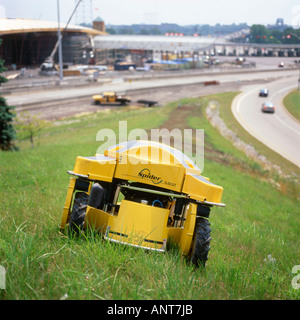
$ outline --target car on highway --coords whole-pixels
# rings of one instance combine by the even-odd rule
[[[280,62],[278,65],[278,67],[282,67],[283,69],[284,65],[284,62]]]
[[[267,97],[269,92],[267,88],[264,88],[259,91],[259,96],[262,97]]]
[[[275,108],[273,104],[274,103],[268,102],[266,102],[262,104],[261,112],[262,110],[262,112],[273,113],[275,112]]]

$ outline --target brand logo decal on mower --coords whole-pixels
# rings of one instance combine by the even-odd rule
[[[141,170],[138,174],[139,177],[143,179],[147,179],[151,180],[154,184],[158,184],[162,182],[162,179],[161,178],[156,176],[152,174],[151,173],[149,169],[145,168],[146,169]]]

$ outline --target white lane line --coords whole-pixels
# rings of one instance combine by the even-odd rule
[[[299,125],[299,130],[297,130],[292,127],[284,121],[275,113],[275,118],[285,126],[298,135],[300,135],[300,127]],[[271,96],[271,100],[278,96],[280,96],[282,93],[287,92],[287,93],[291,90],[295,88],[295,85],[293,85],[280,90],[275,94]],[[281,108],[285,108],[283,106],[283,101],[284,97],[282,97],[281,102],[282,105]],[[275,111],[276,113],[276,110]]]
[[[299,167],[300,167],[300,163],[299,160],[287,154],[276,146],[268,141],[263,137],[253,130],[242,117],[239,111],[241,103],[244,99],[258,90],[257,87],[256,88],[246,93],[246,94],[242,92],[242,93],[235,98],[232,104],[232,108],[231,108],[234,115],[238,122],[243,126],[245,130],[249,133],[268,147],[276,152]]]
[[[290,126],[285,122],[275,113],[274,115],[276,119],[280,122],[285,126],[290,129],[290,130],[294,132],[298,135],[300,135],[300,131],[295,129]]]

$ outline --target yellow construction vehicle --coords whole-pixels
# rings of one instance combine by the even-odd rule
[[[109,104],[113,103],[118,104],[125,105],[130,102],[131,102],[131,98],[129,96],[125,96],[118,94],[115,92],[104,92],[101,94],[97,95],[93,95],[93,97],[94,103],[99,105],[102,104]]]
[[[178,150],[161,143],[140,140],[126,142],[107,148],[102,156],[98,154],[93,157],[77,157],[73,171],[68,171],[71,176],[61,223],[61,230],[67,228],[72,232],[78,233],[88,227],[98,231],[103,237],[109,241],[150,250],[165,252],[167,241],[171,240],[178,245],[182,255],[187,256],[196,266],[205,265],[210,247],[210,230],[209,216],[212,206],[226,206],[221,201],[223,188],[214,184],[206,177],[202,176],[200,170],[192,160]]]

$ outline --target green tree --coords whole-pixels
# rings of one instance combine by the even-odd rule
[[[286,28],[283,32],[283,42],[287,44],[300,44],[300,29],[295,29],[288,27],[290,28]]]
[[[271,43],[278,44],[280,44],[282,39],[282,31],[278,30],[270,30],[270,35]]]
[[[17,139],[16,138],[16,133],[13,124],[13,120],[15,116],[15,115],[13,111],[15,108],[11,106],[8,106],[5,98],[1,96],[0,97],[0,150],[7,151],[18,150],[18,149],[14,144],[13,140]],[[5,77],[2,76],[1,73],[5,71],[4,64],[4,60],[0,59],[0,85],[8,81]],[[0,40],[0,46],[1,44],[1,38]]]
[[[256,24],[254,25],[252,25],[250,29],[250,41],[253,43],[266,43],[269,36],[269,31],[265,26]]]
[[[250,42],[253,43],[261,43],[284,44],[299,44],[300,42],[300,28],[296,29],[289,27],[283,30],[283,31],[271,29],[269,29],[262,25],[252,25],[250,29]]]
[[[143,27],[140,31],[140,34],[145,35],[149,35],[150,33],[148,29],[144,28]]]
[[[38,133],[48,126],[48,125],[47,121],[40,119],[38,116],[34,115],[33,116],[28,112],[24,111],[26,112],[21,112],[16,120],[16,126],[18,133],[18,139],[22,140],[29,139],[31,144],[32,149],[34,146],[34,137],[38,135]]]
[[[109,34],[116,34],[117,33],[115,29],[110,27],[108,27],[107,29],[106,27],[106,32]]]

